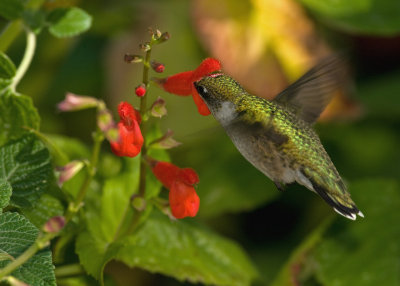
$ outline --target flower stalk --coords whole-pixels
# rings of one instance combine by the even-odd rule
[[[32,31],[28,30],[26,30],[26,47],[23,58],[19,66],[13,79],[13,81],[10,86],[11,90],[14,92],[16,91],[16,87],[25,74],[30,65],[33,58],[36,46],[36,36]]]

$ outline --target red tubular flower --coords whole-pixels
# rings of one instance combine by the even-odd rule
[[[120,156],[134,157],[140,153],[144,141],[139,125],[141,118],[139,112],[134,109],[129,103],[125,102],[121,102],[118,107],[118,112],[121,120],[118,124],[119,133],[119,137],[118,141],[110,141],[111,149],[115,155]]]
[[[180,219],[188,216],[193,217],[197,214],[199,208],[200,200],[193,186],[188,185],[178,180],[172,184],[169,195],[169,200],[172,213],[175,218]]]
[[[166,78],[158,80],[159,85],[166,91],[174,94],[179,95],[185,96],[191,94],[197,107],[200,114],[205,116],[211,114],[207,106],[201,98],[194,87],[193,83],[199,80],[203,77],[213,72],[217,71],[221,69],[221,65],[219,61],[215,59],[211,58],[207,58],[200,64],[198,68],[193,71],[189,71],[176,74]]]
[[[170,190],[169,199],[171,210],[174,217],[178,219],[183,218],[188,216],[192,217],[196,215],[199,208],[200,200],[193,186],[199,182],[198,174],[191,168],[186,168],[182,169],[168,162],[162,162],[158,162],[157,161],[152,169],[154,174],[163,185]]]

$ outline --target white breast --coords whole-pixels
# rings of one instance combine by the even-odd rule
[[[235,106],[232,102],[226,101],[224,103],[223,101],[219,109],[214,113],[214,117],[219,121],[222,126],[225,126],[232,122],[237,116],[237,114]]]

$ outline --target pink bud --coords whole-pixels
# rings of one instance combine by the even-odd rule
[[[96,107],[99,105],[99,101],[95,98],[86,96],[81,96],[71,93],[67,93],[65,99],[57,105],[57,106],[60,111],[73,111]]]
[[[75,161],[72,161],[66,165],[61,167],[57,167],[56,169],[60,172],[60,175],[58,180],[58,184],[60,187],[64,184],[63,183],[69,180],[73,177],[83,168],[84,164],[83,162],[78,160],[73,160]]]
[[[61,216],[57,216],[50,218],[45,224],[43,227],[43,231],[50,233],[56,233],[62,230],[62,229],[65,225],[65,217]]]

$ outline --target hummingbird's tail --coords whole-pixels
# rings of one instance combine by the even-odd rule
[[[352,220],[356,219],[357,215],[364,217],[363,213],[360,211],[352,200],[347,192],[345,194],[339,193],[334,193],[330,192],[325,188],[311,180],[310,180],[315,191],[319,195],[338,213]]]

